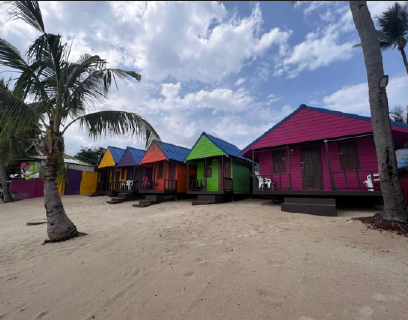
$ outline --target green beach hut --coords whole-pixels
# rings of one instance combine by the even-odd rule
[[[197,195],[197,201],[192,204],[206,204],[224,202],[222,201],[233,199],[235,195],[246,195],[251,193],[251,175],[252,161],[240,155],[241,150],[232,144],[203,132],[186,158],[185,162],[189,168],[196,168],[197,172],[196,176],[192,176],[188,177],[188,185],[187,194],[193,194]]]

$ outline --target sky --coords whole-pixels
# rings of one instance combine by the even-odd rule
[[[70,60],[75,61],[83,54],[97,54],[109,62],[109,66],[139,72],[142,76],[142,82],[131,81],[111,90],[109,100],[94,110],[123,110],[140,114],[152,124],[163,141],[190,148],[204,131],[243,148],[296,109],[302,104],[363,115],[369,115],[367,77],[361,48],[352,48],[359,40],[347,2],[327,2],[323,1],[301,2],[294,7],[288,2],[141,2],[52,2],[40,2],[46,31],[61,34],[72,46]],[[408,101],[408,78],[400,54],[396,49],[383,52],[384,68],[390,79],[387,89],[390,109],[399,105],[406,106]],[[96,140],[90,139],[85,131],[74,125],[65,134],[66,153],[74,156],[81,147],[145,147],[145,142],[127,136],[119,138],[105,136]],[[6,39],[24,53],[39,33],[21,21],[11,21],[7,13],[8,4],[3,2],[0,6],[0,38]],[[374,21],[392,2],[367,2]],[[7,77],[8,73],[3,67],[1,76]]]

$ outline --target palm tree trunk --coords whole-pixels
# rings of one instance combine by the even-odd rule
[[[10,193],[9,190],[7,182],[7,169],[5,165],[1,159],[0,160],[0,181],[2,186],[3,192],[3,201],[5,202],[9,202],[13,201],[13,198]]]
[[[408,63],[405,51],[404,52],[404,48],[401,48],[400,50],[402,57],[407,73],[408,75]]]
[[[387,220],[404,221],[408,221],[407,207],[403,195],[398,175],[394,144],[389,117],[389,111],[387,95],[385,88],[380,89],[379,86],[380,79],[384,76],[383,64],[379,41],[366,1],[350,1],[350,7],[355,25],[360,37],[363,51],[367,74],[372,125],[377,156],[381,187],[384,201],[384,208],[381,214],[382,218]]]
[[[58,152],[54,152],[48,153],[45,167],[44,188],[44,200],[47,218],[47,231],[50,242],[66,240],[75,236],[78,234],[76,226],[72,222],[67,216],[64,209],[58,189],[57,181],[58,167]]]

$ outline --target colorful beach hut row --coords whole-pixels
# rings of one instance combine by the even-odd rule
[[[227,142],[203,132],[191,150],[163,142],[154,141],[146,151],[129,148],[125,150],[109,147],[99,166],[102,170],[99,178],[98,189],[113,191],[125,190],[145,194],[148,201],[154,202],[158,195],[169,195],[186,194],[197,195],[198,203],[215,202],[235,195],[246,194],[253,194],[276,197],[299,196],[318,197],[360,196],[382,197],[371,119],[367,117],[301,105],[298,109],[266,132],[242,150]],[[408,124],[391,122],[392,131],[396,149],[401,148],[408,140]],[[404,177],[403,189],[407,189]],[[404,191],[408,198],[408,190]]]
[[[192,149],[182,147],[159,141],[154,141],[146,151],[128,147],[126,150],[114,147],[109,147],[99,163],[98,194],[109,194],[115,197],[108,203],[117,203],[131,199],[131,195],[140,194],[145,195],[145,201],[140,204],[143,206],[160,202],[169,198],[176,198],[182,194],[188,194],[202,196],[198,201],[206,201],[212,203],[223,201],[224,196],[231,196],[235,194],[251,194],[250,182],[251,161],[241,156],[240,151],[236,146],[208,134],[203,133]]]

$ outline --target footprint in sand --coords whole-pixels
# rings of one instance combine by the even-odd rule
[[[140,269],[139,268],[135,268],[131,275],[133,277],[137,276],[140,272]]]
[[[401,300],[402,299],[397,296],[389,295],[378,294],[374,294],[370,297],[373,299],[384,302],[391,301],[396,302],[400,302]]]
[[[0,319],[6,319],[6,316],[9,314],[7,312],[5,313],[0,314]]]
[[[40,313],[36,315],[35,319],[37,320],[45,318],[49,313],[49,311],[44,311],[40,312]]]
[[[183,276],[188,277],[192,277],[194,274],[194,272],[187,272],[183,274]]]

